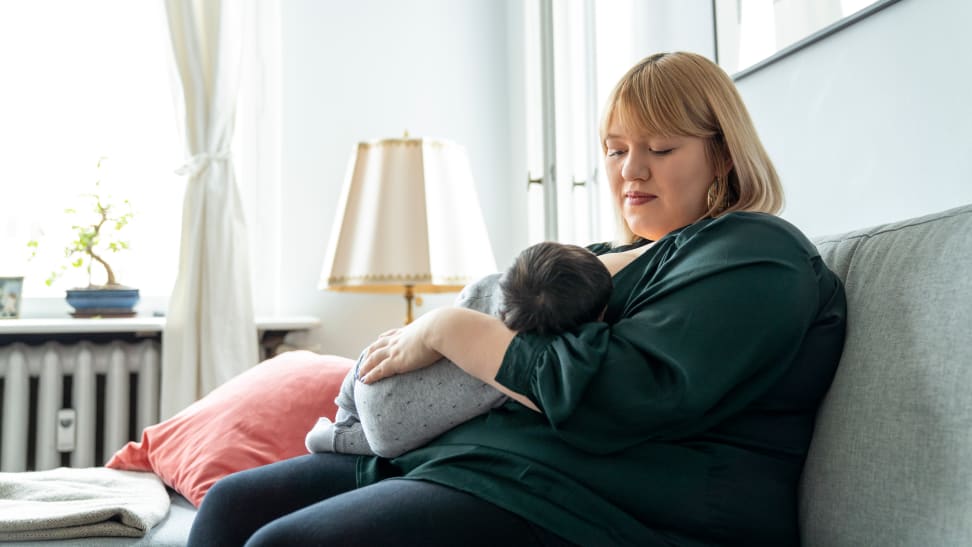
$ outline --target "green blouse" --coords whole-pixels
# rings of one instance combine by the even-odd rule
[[[365,456],[358,461],[358,481],[362,485],[393,476],[432,481],[475,494],[582,545],[648,545],[670,541],[681,544],[728,543],[798,544],[796,488],[812,433],[815,412],[832,379],[843,347],[846,311],[842,283],[821,261],[815,247],[794,227],[778,217],[757,213],[732,213],[719,218],[702,220],[667,235],[614,276],[615,289],[604,319],[558,336],[519,333],[509,346],[496,379],[508,388],[528,396],[542,411],[542,415],[512,402],[463,424],[418,449],[391,460]],[[594,253],[612,252],[608,245],[592,245]]]

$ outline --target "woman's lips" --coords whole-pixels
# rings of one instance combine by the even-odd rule
[[[644,204],[656,199],[656,195],[644,193],[634,192],[626,192],[625,195],[625,202],[629,205],[635,206]]]

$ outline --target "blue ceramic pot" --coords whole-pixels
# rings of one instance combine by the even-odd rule
[[[86,312],[96,310],[132,311],[139,300],[139,289],[124,288],[120,289],[86,289],[72,289],[66,291],[66,300],[77,312]]]

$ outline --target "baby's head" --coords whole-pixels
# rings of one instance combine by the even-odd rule
[[[601,261],[587,249],[574,245],[552,242],[542,242],[529,247],[519,254],[510,268],[504,272],[499,282],[503,297],[503,304],[499,315],[508,328],[516,331],[554,334],[566,331],[584,323],[598,320],[606,307],[612,290],[612,281],[610,273]]]

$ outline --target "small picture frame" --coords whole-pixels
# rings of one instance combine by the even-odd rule
[[[19,317],[23,283],[23,277],[0,277],[0,319],[15,319]]]

